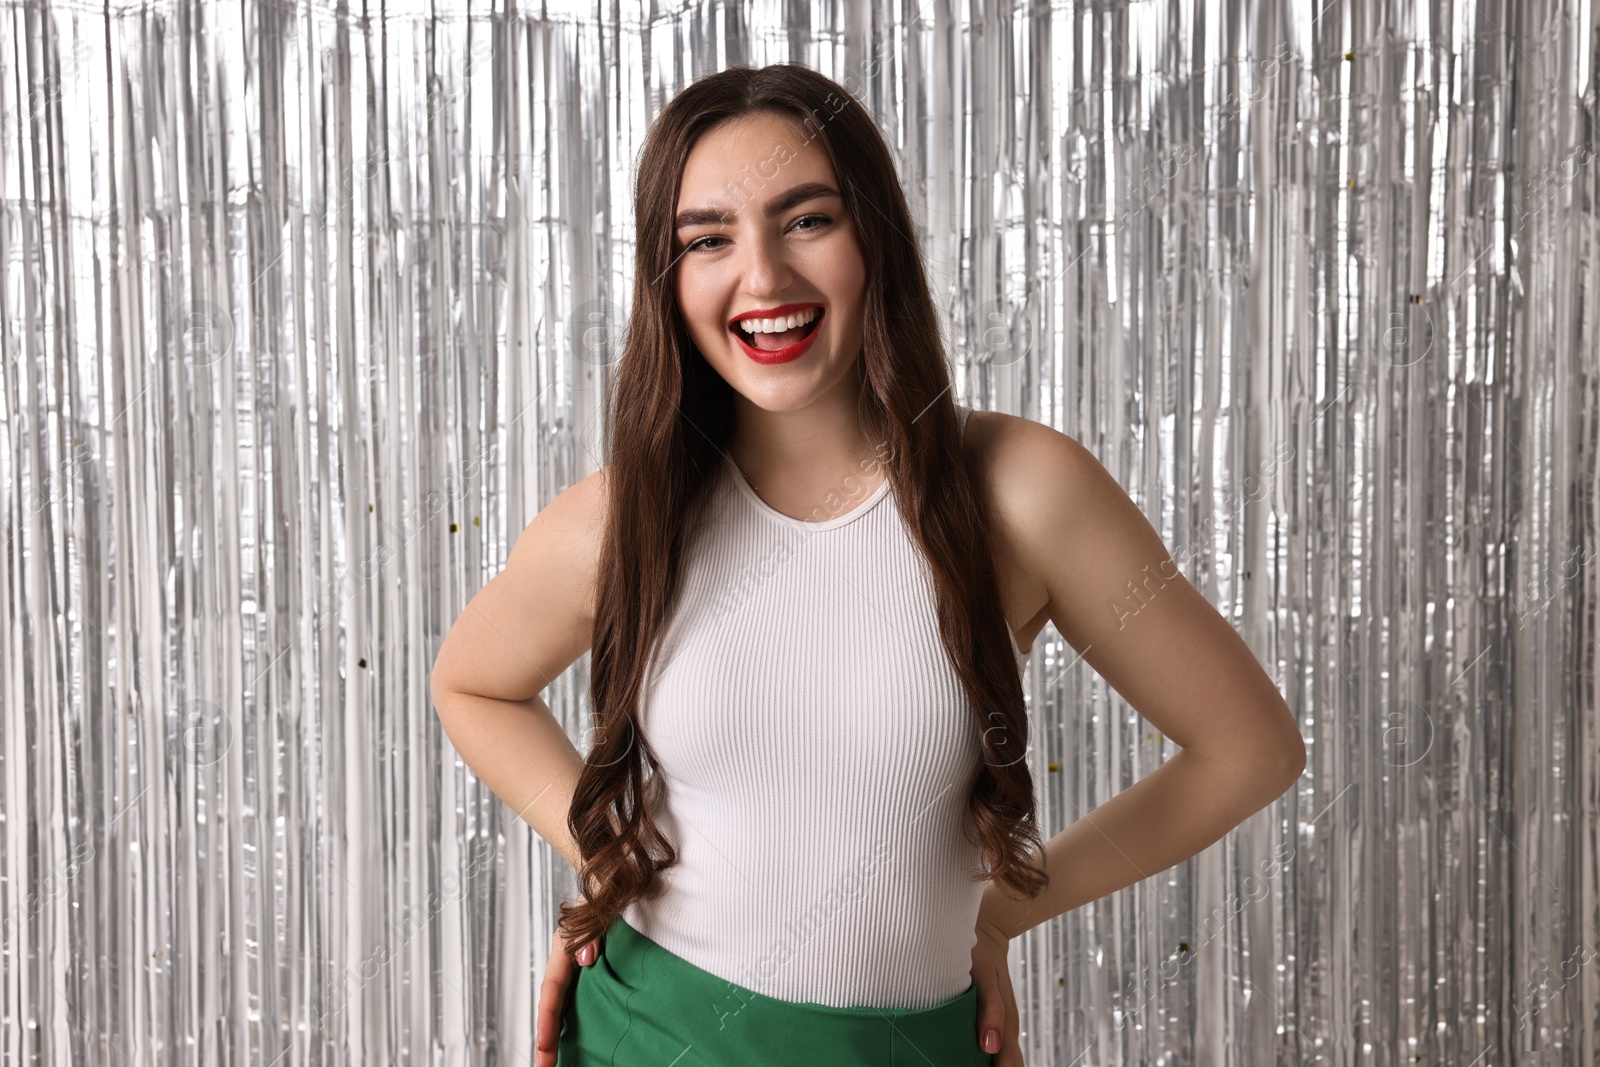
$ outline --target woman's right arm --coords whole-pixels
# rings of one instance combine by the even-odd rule
[[[440,647],[430,679],[430,693],[445,733],[477,777],[576,868],[580,859],[566,822],[583,760],[540,693],[590,647],[593,629],[595,577],[605,518],[605,471],[601,469],[560,494],[532,519],[513,547],[504,570],[488,582],[464,608]]]

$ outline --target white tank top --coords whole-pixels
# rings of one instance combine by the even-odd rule
[[[665,793],[656,810],[659,827],[678,850],[678,864],[660,873],[661,896],[631,903],[622,915],[635,929],[703,970],[772,998],[842,1007],[925,1008],[961,995],[969,985],[976,918],[985,882],[968,880],[982,853],[962,835],[968,792],[981,760],[977,725],[939,638],[931,572],[898,513],[887,476],[869,493],[862,479],[843,486],[820,522],[788,517],[764,503],[729,460],[685,555],[682,591],[640,703],[641,728],[660,761]],[[970,409],[957,405],[963,428]]]

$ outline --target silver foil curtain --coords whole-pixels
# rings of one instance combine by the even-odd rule
[[[531,1063],[537,984],[571,870],[464,768],[438,727],[425,682],[442,634],[540,506],[600,463],[599,404],[627,317],[632,267],[631,167],[651,117],[688,80],[730,64],[801,60],[838,80],[878,116],[915,209],[962,400],[1047,422],[1087,443],[1146,510],[1187,575],[1247,638],[1300,717],[1311,761],[1296,789],[1195,859],[1045,925],[1012,946],[1029,1064],[1588,1064],[1600,1057],[1600,895],[1595,658],[1600,249],[1595,158],[1600,17],[1592,0],[1454,3],[1260,2],[605,4],[4,3],[0,11],[0,323],[3,327],[0,912],[4,925],[0,1058],[9,1064]],[[1029,659],[1034,765],[1048,834],[1077,819],[1175,751],[1047,628]],[[583,660],[545,695],[582,741]]]

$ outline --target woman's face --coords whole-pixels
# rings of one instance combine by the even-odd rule
[[[711,366],[745,399],[768,411],[796,411],[838,388],[855,395],[853,368],[861,348],[865,277],[864,258],[827,153],[787,116],[763,111],[723,124],[700,137],[685,164],[676,211],[674,255],[676,298],[692,339]],[[798,324],[792,334],[740,335],[733,327],[734,320],[753,312],[770,314],[795,304],[794,313],[818,315],[815,322]]]

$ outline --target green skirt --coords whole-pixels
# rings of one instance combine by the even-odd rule
[[[811,1067],[823,1063],[839,1067],[991,1067],[994,1058],[978,1046],[976,983],[952,1000],[923,1009],[842,1008],[770,998],[716,976],[673,954],[617,917],[603,939],[594,964],[576,967],[564,1007],[557,1057],[557,1067]]]

